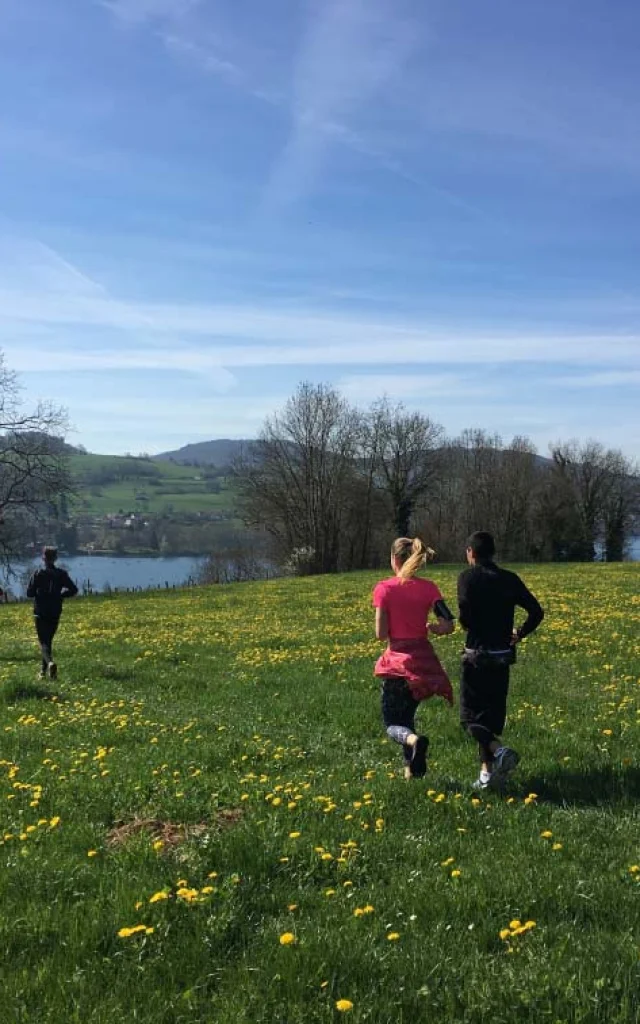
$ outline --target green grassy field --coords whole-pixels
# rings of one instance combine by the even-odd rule
[[[124,457],[88,454],[70,456],[70,468],[78,486],[78,493],[74,501],[74,509],[92,515],[103,515],[135,511],[162,513],[170,508],[175,512],[227,512],[233,510],[233,494],[224,477],[220,479],[221,487],[220,494],[208,491],[202,469],[162,461],[144,464],[137,460]],[[93,482],[101,471],[108,474],[121,475],[126,478],[99,485]],[[147,479],[134,475],[141,467],[150,469],[155,474]],[[137,500],[143,494],[147,500]]]
[[[524,644],[513,679],[508,739],[523,756],[506,797],[471,792],[476,753],[444,702],[423,704],[420,718],[432,740],[432,764],[426,780],[403,782],[398,749],[384,738],[372,665],[380,646],[372,639],[371,574],[282,581],[161,594],[79,600],[67,605],[57,649],[61,675],[51,695],[35,681],[37,659],[28,607],[4,605],[0,663],[0,888],[0,1020],[5,1024],[140,1022],[144,1024],[297,1024],[335,1020],[447,1024],[588,1024],[630,1024],[638,1019],[640,984],[639,566],[527,567],[522,572],[548,612],[540,632]],[[461,634],[437,642],[443,660],[456,679]],[[452,600],[457,569],[437,566],[432,574]]]

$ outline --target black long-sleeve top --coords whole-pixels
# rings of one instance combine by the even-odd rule
[[[40,569],[33,573],[27,588],[27,596],[34,599],[34,615],[44,619],[57,619],[61,616],[63,600],[74,596],[78,593],[78,589],[65,570],[54,566]]]
[[[458,580],[459,621],[467,631],[466,647],[501,650],[509,647],[512,641],[515,607],[521,607],[528,613],[527,618],[517,632],[522,639],[535,630],[545,616],[542,607],[517,574],[499,567],[493,561],[473,566],[462,573]]]

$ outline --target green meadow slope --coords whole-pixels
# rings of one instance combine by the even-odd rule
[[[168,461],[143,460],[129,457],[86,454],[70,455],[70,465],[77,489],[77,495],[73,502],[74,511],[88,515],[97,516],[138,511],[149,513],[213,512],[228,513],[233,510],[233,495],[225,476],[216,479],[220,490],[211,491],[205,469],[176,464]]]
[[[0,888],[0,1020],[9,1024],[110,1024],[117,1020],[159,1024],[305,1024],[337,1020],[448,1024],[630,1024],[638,1019],[640,983],[639,569],[630,565],[523,567],[522,572],[548,612],[539,633],[525,642],[514,673],[508,739],[523,755],[506,797],[471,792],[477,756],[444,702],[423,704],[420,718],[433,743],[429,777],[408,783],[401,780],[399,750],[384,738],[372,665],[381,646],[372,639],[371,574],[287,580],[159,594],[78,599],[67,605],[58,642],[59,681],[49,687],[36,683],[37,657],[28,607],[5,605],[0,654]],[[458,633],[437,643],[443,662],[455,679],[462,637]],[[438,567],[432,573],[449,599],[454,597],[456,568]]]

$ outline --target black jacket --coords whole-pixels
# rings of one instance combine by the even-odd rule
[[[57,619],[61,616],[63,600],[74,596],[78,593],[78,589],[65,570],[54,566],[40,569],[34,572],[29,582],[27,590],[27,596],[34,599],[34,614],[39,617],[47,619]]]
[[[521,606],[529,615],[518,631],[521,639],[537,628],[544,616],[544,611],[537,600],[517,574],[501,568],[492,562],[476,565],[461,573],[458,584],[459,621],[467,631],[466,647],[498,650],[507,649],[511,645],[515,608]]]

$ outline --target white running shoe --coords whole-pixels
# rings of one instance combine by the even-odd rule
[[[472,783],[472,788],[475,790],[486,790],[491,788],[492,780],[492,773],[485,770],[481,770],[478,779]]]

